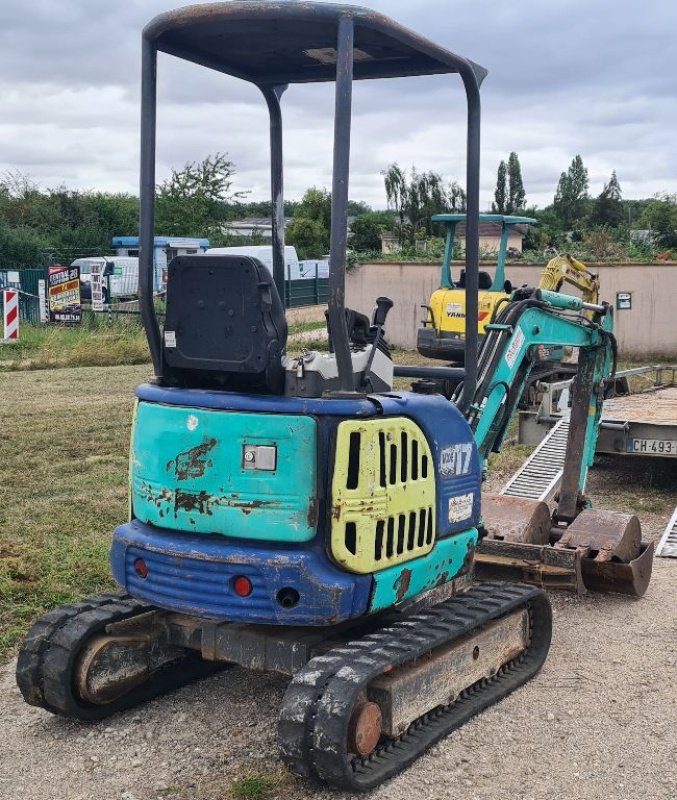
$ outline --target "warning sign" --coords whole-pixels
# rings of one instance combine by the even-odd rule
[[[79,267],[50,266],[48,270],[48,300],[49,322],[56,322],[80,323],[82,319],[82,311],[80,293],[80,278]]]

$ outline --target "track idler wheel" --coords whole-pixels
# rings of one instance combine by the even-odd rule
[[[107,594],[76,604],[59,607],[40,618],[28,633],[19,652],[16,674],[17,682],[26,702],[56,714],[82,720],[98,720],[162,694],[222,668],[222,664],[203,661],[198,653],[171,646],[162,641],[162,628],[154,623],[156,610],[123,594]]]
[[[351,715],[348,726],[348,752],[364,757],[369,755],[376,749],[382,734],[382,713],[380,707],[377,703],[364,700],[357,703]]]

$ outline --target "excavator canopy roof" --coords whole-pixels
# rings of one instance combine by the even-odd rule
[[[297,0],[283,0],[279,2],[261,2],[245,0],[241,2],[200,4],[157,15],[144,29],[144,36],[159,50],[262,86],[331,81],[336,80],[336,49],[339,18],[351,16],[355,29],[353,79],[383,78],[458,72],[460,65],[470,65],[479,84],[487,74],[485,69],[399,25],[383,15],[362,7]]]
[[[479,221],[482,223],[495,223],[508,225],[527,224],[538,224],[538,220],[534,218],[519,216],[496,214],[479,214]],[[431,216],[432,221],[442,223],[454,223],[465,222],[467,216],[464,212],[460,214],[439,214]]]

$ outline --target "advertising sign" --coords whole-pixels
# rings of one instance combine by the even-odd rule
[[[49,266],[48,271],[48,298],[49,322],[57,322],[80,323],[82,318],[82,311],[80,295],[80,280],[79,267]]]
[[[104,310],[103,290],[103,266],[98,264],[93,264],[91,270],[90,280],[92,304],[92,311],[96,312],[100,312]]]
[[[39,305],[40,321],[43,323],[48,322],[47,299],[46,286],[46,282],[43,278],[38,281],[38,293]]]

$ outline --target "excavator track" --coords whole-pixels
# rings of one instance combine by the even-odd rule
[[[94,637],[104,632],[107,626],[154,610],[153,606],[138,602],[124,593],[109,593],[75,604],[62,606],[41,617],[27,634],[19,654],[16,673],[17,683],[26,702],[58,715],[83,720],[98,720],[134,706],[210,674],[225,665],[203,661],[198,653],[186,650],[184,656],[176,659],[149,674],[148,679],[112,701],[100,704],[87,701],[78,692],[75,679],[80,655]]]
[[[503,698],[530,679],[540,668],[547,655],[551,639],[552,617],[548,597],[542,590],[521,584],[480,584],[461,595],[432,608],[392,623],[355,641],[314,658],[294,677],[284,697],[279,723],[278,736],[283,759],[295,773],[351,791],[367,791],[398,774],[433,745],[475,715]],[[369,756],[359,756],[349,751],[349,730],[356,705],[365,695],[369,682],[397,668],[412,663],[439,648],[476,632],[490,623],[522,609],[527,612],[529,623],[528,642],[525,650],[502,666],[493,677],[481,679],[465,689],[449,705],[437,705],[413,721],[398,738],[382,738]]]

